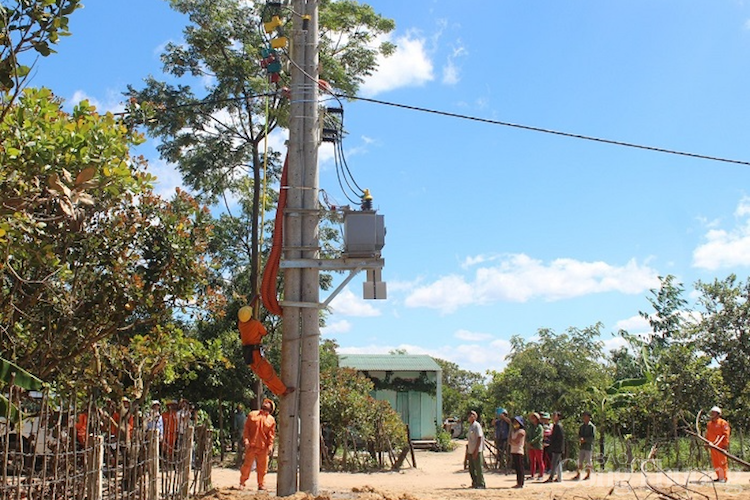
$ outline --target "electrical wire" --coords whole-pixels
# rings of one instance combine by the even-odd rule
[[[338,183],[343,193],[346,198],[350,203],[355,204],[359,203],[359,201],[350,197],[347,193],[347,191],[342,182],[341,169],[339,169],[337,164],[336,171],[336,172]]]
[[[355,198],[361,198],[365,191],[357,184],[349,168],[344,155],[343,142],[339,136],[334,142],[334,161],[340,185],[346,196],[346,190],[341,182],[342,178],[346,186]],[[358,201],[352,200],[347,194],[347,199],[353,203],[358,203]]]
[[[750,161],[738,160],[694,153],[615,140],[596,137],[525,125],[455,113],[421,107],[350,95],[338,94],[339,97],[389,106],[399,108],[461,119],[537,132],[590,141],[662,153],[721,162],[750,166]]]
[[[354,95],[338,94],[330,94],[341,103],[340,98],[366,102],[449,117],[514,128],[535,132],[556,135],[564,137],[644,150],[661,153],[732,164],[750,166],[750,161],[714,156],[628,142],[585,135],[502,121],[455,113],[369,98]],[[261,93],[243,97],[228,98],[167,106],[162,111],[167,111],[184,108],[208,106],[223,103],[263,97],[267,95],[272,96],[280,94],[283,90],[278,90],[268,93]],[[113,113],[113,116],[127,116],[133,114],[126,111]]]

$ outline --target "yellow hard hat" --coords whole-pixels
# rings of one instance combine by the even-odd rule
[[[253,311],[251,307],[249,306],[244,306],[238,310],[238,317],[239,321],[243,323],[249,321],[253,316]]]

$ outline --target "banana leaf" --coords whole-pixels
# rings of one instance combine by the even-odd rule
[[[4,395],[0,393],[0,419],[6,419],[10,421],[17,421],[19,417],[19,411],[17,407],[9,402],[8,398]]]
[[[42,380],[11,362],[0,357],[0,382],[5,384],[10,383],[12,377],[14,385],[15,385],[26,390],[41,390],[44,384]]]

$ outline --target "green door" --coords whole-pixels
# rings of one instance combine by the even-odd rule
[[[422,393],[418,392],[408,392],[409,404],[409,413],[410,439],[421,439],[424,437],[422,431]]]

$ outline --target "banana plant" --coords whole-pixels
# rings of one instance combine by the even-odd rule
[[[0,416],[9,419],[18,419],[19,409],[10,402],[4,388],[12,382],[14,385],[26,390],[41,390],[44,386],[44,382],[37,377],[0,356],[0,391]]]

